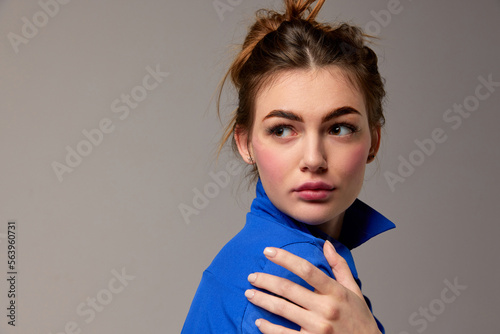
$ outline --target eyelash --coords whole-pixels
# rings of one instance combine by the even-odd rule
[[[329,128],[328,132],[330,133],[334,128],[339,127],[344,127],[348,129],[349,129],[351,135],[352,134],[359,132],[359,128],[354,125],[347,123],[335,123]],[[269,135],[273,135],[278,137],[280,137],[275,134],[280,130],[285,129],[293,129],[293,127],[287,124],[282,123],[284,124],[278,124],[271,127],[266,130]]]
[[[348,130],[349,128],[350,134],[352,134],[357,133],[359,130],[359,128],[352,124],[346,123],[337,123],[330,127],[329,131],[336,127],[346,127]]]
[[[279,130],[289,128],[287,129],[291,129],[293,128],[289,125],[285,124],[277,124],[267,129],[267,133],[270,135],[275,135],[276,137],[276,134]]]

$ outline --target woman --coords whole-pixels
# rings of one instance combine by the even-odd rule
[[[316,22],[315,18],[324,1],[320,1],[313,7],[314,0],[285,0],[285,14],[268,11],[260,11],[226,77],[230,77],[238,92],[239,103],[231,123],[227,127],[221,146],[232,136],[233,145],[246,163],[252,166],[257,181],[256,196],[247,217],[246,225],[219,253],[204,273],[183,328],[183,333],[292,333],[300,330],[307,333],[384,333],[382,325],[372,316],[370,302],[361,295],[360,284],[350,250],[376,235],[395,226],[390,221],[357,199],[362,186],[366,164],[372,162],[380,146],[380,129],[384,122],[381,105],[385,93],[377,65],[377,58],[374,52],[364,44],[364,36],[358,28],[345,24],[333,27]]]

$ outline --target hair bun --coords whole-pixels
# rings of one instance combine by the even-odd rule
[[[231,74],[231,78],[236,87],[239,88],[239,81],[237,76],[248,59],[256,45],[268,34],[278,29],[282,23],[286,21],[305,20],[317,26],[315,19],[325,0],[318,0],[315,6],[312,8],[313,3],[317,0],[284,0],[285,6],[285,14],[274,11],[265,9],[258,10],[256,14],[257,18],[255,23],[251,26],[244,42],[242,46],[242,50],[239,56],[235,61]]]
[[[285,20],[289,21],[296,20],[301,20],[314,21],[317,15],[325,1],[326,0],[318,0],[313,9],[312,4],[317,0],[285,0],[286,11],[285,12]]]

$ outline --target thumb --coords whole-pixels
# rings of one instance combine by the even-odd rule
[[[323,251],[326,258],[332,270],[336,280],[339,283],[356,294],[362,299],[364,298],[358,285],[354,279],[351,271],[345,259],[337,253],[334,247],[328,239],[324,244]]]

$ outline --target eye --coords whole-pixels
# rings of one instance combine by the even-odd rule
[[[357,128],[349,124],[334,124],[330,129],[329,133],[336,136],[343,136],[351,134],[355,132],[357,132]]]
[[[276,125],[268,130],[268,133],[277,137],[282,138],[288,137],[293,135],[294,134],[293,130],[290,126],[284,125]]]

